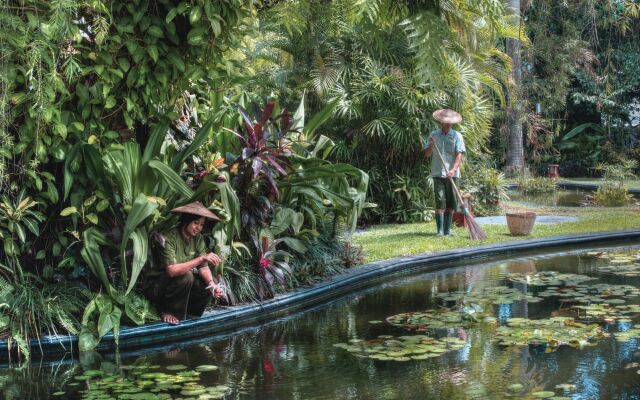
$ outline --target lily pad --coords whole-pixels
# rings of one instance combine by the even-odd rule
[[[539,320],[531,320],[523,318],[512,318],[507,321],[508,326],[501,326],[496,329],[494,339],[503,345],[510,346],[541,345],[547,346],[547,351],[553,351],[563,345],[568,345],[572,347],[582,348],[604,337],[603,329],[597,325],[589,325],[577,322],[573,318],[559,317]]]
[[[201,365],[195,368],[195,370],[199,372],[203,372],[214,371],[219,369],[219,367],[214,365]]]
[[[549,398],[555,396],[555,393],[551,391],[537,391],[539,392],[534,392],[531,394],[533,397],[540,398]]]
[[[170,365],[166,367],[166,370],[171,371],[187,370],[187,366],[179,364],[174,364],[176,365]]]
[[[410,336],[406,335],[391,339],[387,336],[370,340],[362,341],[354,345],[347,345],[348,348],[340,344],[334,345],[335,347],[342,348],[357,356],[376,360],[385,361],[405,362],[413,360],[424,360],[437,357],[448,352],[460,349],[465,345],[466,341],[456,338],[447,337],[438,339],[425,335]]]
[[[507,276],[508,280],[514,283],[519,283],[534,286],[574,286],[584,282],[597,279],[591,276],[556,272],[558,271],[543,271],[532,274],[526,273],[512,273]]]

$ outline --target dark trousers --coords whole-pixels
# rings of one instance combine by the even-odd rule
[[[205,289],[206,285],[199,276],[195,275],[190,271],[184,275],[172,278],[167,275],[158,278],[151,284],[146,292],[147,296],[156,306],[161,312],[170,314],[181,320],[187,319],[188,315],[198,317],[202,315],[211,297],[211,292]]]

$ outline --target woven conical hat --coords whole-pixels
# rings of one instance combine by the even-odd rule
[[[449,109],[439,109],[432,113],[434,119],[442,123],[449,123],[454,124],[458,123],[462,121],[462,116],[457,112],[453,110]]]
[[[196,215],[204,217],[215,221],[219,221],[221,219],[218,217],[208,209],[200,202],[197,201],[172,209],[171,212],[178,213],[183,213]]]

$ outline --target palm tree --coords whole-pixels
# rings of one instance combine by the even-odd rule
[[[517,38],[507,38],[506,43],[507,54],[512,59],[512,88],[509,92],[507,98],[506,118],[507,122],[508,142],[505,171],[509,174],[517,173],[522,171],[524,164],[524,156],[522,118],[523,111],[520,99],[520,92],[522,79],[521,62],[521,41]],[[520,23],[520,0],[508,0],[508,6],[514,23]]]

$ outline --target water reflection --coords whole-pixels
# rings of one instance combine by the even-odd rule
[[[59,398],[72,399],[92,396],[88,381],[75,379],[90,370],[131,377],[131,366],[158,366],[157,371],[174,375],[167,367],[181,365],[189,372],[203,365],[216,365],[219,369],[198,374],[193,384],[208,388],[223,384],[229,388],[223,394],[225,399],[358,399],[469,398],[498,399],[516,395],[527,396],[536,391],[550,391],[577,399],[640,399],[637,368],[625,368],[640,361],[637,338],[622,343],[611,337],[604,338],[594,347],[579,349],[563,346],[553,353],[540,346],[506,347],[494,343],[494,328],[488,325],[437,330],[437,336],[454,336],[467,341],[462,348],[428,360],[403,362],[379,361],[368,358],[360,358],[332,345],[352,339],[371,339],[381,335],[408,335],[406,331],[384,324],[370,324],[395,314],[437,308],[443,304],[437,294],[455,291],[474,293],[498,286],[509,286],[528,293],[541,290],[525,283],[509,284],[505,278],[510,273],[531,273],[550,270],[599,276],[601,283],[638,285],[639,280],[598,274],[595,267],[600,261],[575,255],[564,255],[506,262],[491,265],[466,267],[390,282],[381,288],[360,293],[327,306],[275,323],[214,340],[201,339],[193,345],[182,344],[159,353],[117,357],[86,353],[78,364],[6,370],[0,372],[0,399],[45,399],[57,392],[65,392]],[[539,303],[528,303],[525,299],[495,306],[493,312],[500,322],[514,317],[529,318],[547,318],[561,306],[557,299],[548,298]],[[612,332],[630,330],[638,319],[607,327]],[[560,384],[573,384],[577,389],[566,393],[555,387]],[[174,389],[171,396],[182,397],[180,389]]]

